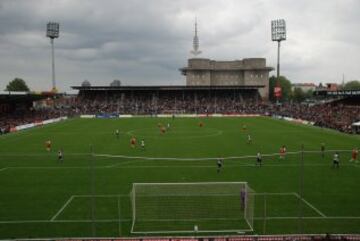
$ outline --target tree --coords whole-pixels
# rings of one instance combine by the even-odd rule
[[[280,85],[280,86],[282,90],[282,96],[280,100],[281,101],[287,101],[290,99],[292,91],[291,90],[291,83],[286,77],[282,76],[279,77]],[[277,100],[276,99],[274,95],[274,88],[276,85],[277,79],[275,76],[271,76],[269,79],[269,99],[273,101]]]
[[[346,82],[344,86],[343,87],[344,90],[360,90],[360,81],[354,80],[352,81]]]
[[[309,90],[305,92],[305,98],[308,99],[312,99],[314,96],[314,91],[310,89]]]
[[[292,96],[294,101],[297,102],[301,102],[305,100],[306,96],[305,97],[305,92],[300,88],[294,88]]]
[[[10,81],[5,90],[8,91],[29,91],[29,89],[24,80],[20,78],[15,78],[14,80]]]

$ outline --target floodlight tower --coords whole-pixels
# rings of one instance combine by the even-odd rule
[[[276,98],[278,103],[280,98],[282,94],[281,89],[279,77],[280,75],[280,45],[281,41],[286,40],[286,24],[284,19],[278,19],[276,20],[272,20],[271,23],[272,37],[272,41],[276,41],[278,42],[277,61],[277,79],[276,86],[274,89],[274,94]]]
[[[56,86],[55,73],[55,68],[54,49],[54,39],[59,37],[59,23],[53,22],[48,22],[47,25],[47,29],[46,36],[50,38],[51,47],[52,51],[52,90],[53,92],[57,92]]]

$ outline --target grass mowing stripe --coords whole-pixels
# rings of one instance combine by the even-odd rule
[[[146,165],[134,165],[122,166],[119,162],[119,164],[107,166],[97,166],[92,168],[97,169],[134,169],[155,168],[211,168],[215,168],[215,165]],[[23,170],[30,169],[28,170],[35,169],[47,169],[51,170],[64,169],[91,169],[87,166],[62,166],[58,167],[52,166],[19,166],[13,167],[11,166],[0,169],[0,171],[10,170],[15,169],[25,169]],[[276,167],[299,167],[299,164],[264,164],[260,167],[259,167],[254,164],[231,164],[229,165],[224,165],[224,168],[229,167],[254,167],[259,168]],[[331,167],[331,164],[305,164],[304,167]],[[345,167],[359,167],[358,165],[352,164],[340,164],[340,166]],[[128,164],[127,162],[123,164]]]

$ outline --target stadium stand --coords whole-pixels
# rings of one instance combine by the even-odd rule
[[[210,88],[180,88],[176,87],[158,88],[129,88],[123,87],[119,90],[106,88],[102,89],[91,87],[81,88],[77,97],[64,97],[55,99],[50,107],[33,107],[32,102],[40,97],[29,97],[21,99],[9,98],[0,105],[0,127],[1,133],[9,132],[13,126],[64,116],[94,115],[98,114],[127,115],[146,115],[155,116],[159,114],[200,114],[204,115],[217,114],[254,114],[272,116],[289,117],[295,119],[308,121],[319,127],[329,128],[348,133],[352,132],[352,124],[360,120],[360,97],[349,97],[331,101],[319,102],[314,104],[286,103],[279,105],[269,102],[265,102],[260,99],[256,88],[230,88],[226,87]]]
[[[23,92],[19,93],[9,92],[2,92],[0,95],[0,134],[4,134],[10,132],[12,127],[18,126],[24,124],[37,122],[48,119],[59,117],[62,113],[57,110],[53,108],[33,108],[33,102],[53,97],[53,93],[41,93],[37,94],[33,93],[27,93]]]

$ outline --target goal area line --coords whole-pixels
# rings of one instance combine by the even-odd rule
[[[292,192],[276,193],[269,193],[263,192],[265,193],[254,193],[255,196],[267,196],[278,195],[285,196],[289,195],[290,196],[294,196],[298,199],[304,203],[314,211],[321,216],[321,217],[326,218],[327,216],[317,208],[309,202],[303,198],[296,192]],[[300,218],[299,216],[298,218]]]
[[[111,198],[116,198],[127,197],[131,198],[130,195],[120,194],[114,194],[92,195],[78,195],[71,195],[56,213],[51,217],[50,222],[58,221],[57,218],[75,198],[86,198],[90,197]],[[294,196],[299,199],[303,202],[323,218],[329,218],[324,214],[320,210],[310,203],[303,198],[301,198],[299,194],[295,192],[281,192],[277,193],[254,193],[255,196]],[[239,220],[244,218],[232,218],[234,219],[228,218],[207,218],[185,219],[146,219],[141,221],[148,222],[156,222],[177,221],[193,221],[200,220],[198,221],[205,220],[211,221],[220,220]],[[295,219],[300,217],[266,217],[266,219]],[[235,184],[245,184],[248,182],[229,182]],[[310,218],[315,219],[320,217],[313,216],[315,217],[301,217],[305,219]],[[171,185],[171,183],[160,183],[158,184]],[[207,184],[206,183],[187,183],[190,184]],[[262,217],[254,217],[254,219],[262,219]],[[227,182],[218,182],[218,184],[223,184]],[[142,183],[140,183],[133,183],[138,185]],[[145,183],[145,185],[149,185],[149,183]],[[352,218],[351,216],[347,218]],[[251,227],[249,223],[247,224]],[[151,183],[154,184],[156,183]],[[332,217],[335,218],[337,217]]]
[[[71,203],[75,198],[87,198],[91,197],[110,198],[121,198],[123,197],[130,198],[130,195],[126,194],[100,194],[98,195],[76,194],[70,196],[51,218],[50,220],[46,219],[32,220],[0,220],[0,224],[15,224],[38,223],[87,223],[96,222],[103,223],[126,222],[133,222],[133,218],[105,219],[57,219],[61,214]],[[266,217],[260,216],[254,216],[253,220],[295,220],[299,219],[308,220],[360,220],[360,216],[327,216],[312,204],[303,198],[301,200],[299,194],[295,192],[286,192],[270,193],[264,192],[262,193],[254,193],[255,196],[294,196],[298,198],[318,214],[320,216],[270,216]],[[210,220],[208,221],[217,220],[221,220],[221,218],[199,218],[195,219],[186,219],[182,220],[176,219],[163,219],[165,220],[153,219],[143,220],[143,222],[155,222],[183,221]],[[249,232],[253,229],[242,229],[240,230],[231,229],[227,230],[222,230],[225,232],[242,232],[244,231]],[[197,232],[215,232],[222,233],[222,231],[216,230],[214,231],[205,230],[201,230]],[[173,231],[180,233],[195,233],[192,229],[191,231],[181,232],[183,231]],[[172,233],[167,231],[154,231],[154,233]],[[239,220],[240,219],[223,218],[223,220]],[[145,233],[135,231],[132,233]]]

